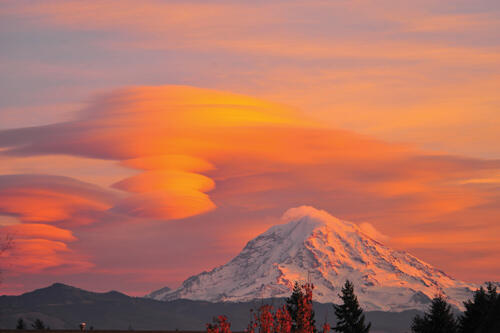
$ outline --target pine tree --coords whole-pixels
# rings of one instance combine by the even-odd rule
[[[36,330],[44,330],[48,329],[45,325],[42,320],[37,318],[33,324],[31,326]]]
[[[312,298],[305,300],[306,294],[304,291],[308,285],[301,286],[298,282],[295,282],[292,294],[286,301],[286,308],[289,313],[292,320],[292,331],[297,331],[301,330],[303,325],[300,324],[301,318],[306,307],[309,308],[310,314],[308,314],[310,322],[308,326],[312,327],[314,333],[317,331],[315,324],[314,312],[312,309]],[[312,288],[312,284],[310,287]]]
[[[26,328],[26,324],[22,318],[19,318],[17,321],[16,329],[19,330],[25,330]]]
[[[365,333],[369,332],[372,323],[365,324],[365,317],[357,299],[357,297],[354,293],[354,285],[347,279],[339,295],[343,303],[340,305],[333,305],[336,317],[337,317],[337,325],[332,329],[337,332],[348,333]]]
[[[488,283],[486,291],[483,287],[474,292],[473,301],[469,300],[463,303],[466,309],[463,314],[459,319],[459,332],[463,333],[468,332],[487,333],[500,332],[500,296],[493,284]]]
[[[424,313],[423,317],[417,315],[413,320],[411,328],[414,333],[457,333],[457,324],[452,312],[451,313],[451,308],[442,295],[438,295],[433,299],[428,312]]]
[[[303,297],[302,289],[301,288],[298,282],[295,282],[292,293],[290,297],[286,299],[286,307],[289,313],[292,320],[292,329],[294,332],[297,328],[296,321],[297,323],[298,311],[298,307],[300,302]]]

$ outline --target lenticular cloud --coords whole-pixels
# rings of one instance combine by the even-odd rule
[[[131,173],[109,183],[110,187],[102,188],[73,179],[44,175],[35,176],[21,175],[14,181],[8,176],[0,177],[0,214],[16,217],[20,222],[53,225],[65,229],[108,221],[111,214],[121,221],[165,221],[201,217],[239,243],[246,232],[255,224],[255,220],[268,218],[289,207],[302,203],[323,207],[367,224],[362,225],[362,229],[373,238],[382,240],[386,237],[373,227],[389,230],[402,237],[391,237],[396,243],[423,221],[429,222],[426,231],[439,235],[439,228],[452,226],[470,238],[477,233],[496,226],[481,226],[470,231],[470,216],[476,217],[479,212],[487,220],[498,214],[498,189],[468,180],[494,178],[500,168],[500,161],[475,159],[429,153],[402,145],[383,142],[347,131],[333,129],[310,120],[305,116],[284,106],[237,94],[184,86],[128,87],[100,95],[79,112],[74,120],[45,126],[0,131],[0,152],[5,158],[41,155],[70,155],[109,161],[127,169]],[[230,236],[231,228],[226,220],[238,226],[239,230]],[[55,247],[61,254],[65,247]]]

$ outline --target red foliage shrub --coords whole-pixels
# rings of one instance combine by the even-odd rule
[[[253,318],[247,328],[246,333],[291,333],[292,319],[285,306],[283,306],[273,313],[273,307],[270,305],[262,305],[255,314],[252,310]]]
[[[309,283],[305,283],[302,287],[304,291],[304,294],[300,301],[298,305],[297,318],[297,331],[300,333],[310,333],[314,332],[314,328],[312,322],[312,316],[313,312],[312,305],[312,299],[314,286]]]
[[[226,316],[222,315],[219,316],[213,319],[213,324],[208,323],[207,325],[206,323],[206,329],[207,333],[231,333],[230,326],[231,325]]]
[[[290,333],[291,331],[292,323],[292,319],[289,312],[287,311],[286,306],[283,306],[277,310],[275,316],[276,324],[275,329],[275,333]]]
[[[323,326],[323,333],[328,333],[330,331],[331,327],[326,321]]]
[[[259,308],[258,315],[256,316],[256,320],[257,326],[259,329],[259,333],[273,333],[274,331],[274,317],[273,312],[272,314],[273,309],[271,305],[264,305]]]

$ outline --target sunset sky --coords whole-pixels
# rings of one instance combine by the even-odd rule
[[[96,291],[117,290],[137,296],[165,286],[177,287],[185,278],[225,263],[240,251],[246,242],[275,224],[282,223],[280,217],[289,208],[310,204],[339,218],[357,223],[372,237],[395,249],[405,250],[458,279],[471,282],[500,281],[500,35],[500,4],[499,0],[345,1],[286,0],[268,1],[18,1],[0,1],[0,235],[13,235],[14,247],[0,258],[3,273],[0,294],[17,294],[58,282]]]

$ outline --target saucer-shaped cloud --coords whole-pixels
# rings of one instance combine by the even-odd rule
[[[144,170],[156,170],[160,169],[173,170],[179,170],[193,172],[201,172],[211,170],[215,168],[211,163],[200,158],[184,155],[173,154],[171,155],[162,155],[148,156],[122,161],[122,165],[127,167]]]
[[[0,235],[7,235],[13,239],[13,246],[4,253],[2,258],[4,267],[15,274],[40,272],[49,270],[55,272],[68,271],[72,273],[87,269],[93,265],[86,258],[72,250],[67,243],[78,241],[71,230],[67,229],[98,222],[117,199],[116,194],[94,185],[66,177],[47,175],[24,175],[0,175],[0,214],[12,217],[19,222],[0,227]]]
[[[217,165],[241,161],[241,156],[279,157],[278,151],[288,154],[283,148],[290,133],[268,149],[262,149],[262,145],[272,143],[274,135],[269,129],[293,126],[306,126],[308,122],[298,117],[295,112],[282,106],[245,96],[205,89],[178,86],[140,87],[120,90],[100,97],[83,110],[77,120],[69,122],[40,127],[0,131],[0,146],[6,149],[5,154],[29,155],[44,154],[64,154],[120,160],[122,165],[147,171],[116,183],[113,187],[129,192],[142,194],[128,197],[115,206],[113,210],[135,216],[152,217],[166,220],[199,214],[213,209],[215,205],[205,193],[214,187],[214,180],[198,173],[213,170]],[[66,218],[62,209],[53,209],[52,213],[47,211],[48,216],[35,216],[26,212],[24,220]],[[241,169],[230,167],[239,173]]]
[[[2,262],[3,268],[14,274],[33,273],[49,270],[55,272],[59,272],[68,270],[74,272],[87,269],[93,265],[90,262],[83,258],[68,247],[67,243],[77,241],[77,239],[70,230],[65,229],[51,225],[38,223],[19,223],[0,227],[0,235],[8,235],[13,241],[12,246],[3,253],[2,258]]]
[[[23,222],[62,222],[75,225],[93,223],[97,214],[111,208],[116,199],[116,195],[97,186],[66,177],[47,175],[1,175],[0,180],[0,214],[17,216]]]
[[[58,273],[67,272],[76,273],[92,267],[92,264],[82,256],[75,253],[68,248],[67,244],[61,241],[39,238],[21,238],[15,240],[15,245],[3,255],[3,263],[8,270],[16,274],[41,272],[41,271]]]
[[[1,227],[0,229],[3,234],[9,235],[16,240],[30,238],[38,238],[61,241],[68,242],[75,241],[76,237],[72,233],[70,230],[60,228],[52,225],[37,223],[20,223]]]
[[[122,190],[135,193],[142,193],[139,195],[134,195],[123,200],[116,205],[114,210],[118,212],[136,217],[144,217],[156,219],[177,219],[200,214],[214,209],[215,205],[204,192],[212,190],[215,185],[213,180],[203,175],[194,173],[174,170],[154,170],[142,173],[123,180],[113,185],[113,187]]]
[[[147,156],[188,155],[198,159],[205,154],[191,154],[206,151],[209,155],[215,149],[223,149],[229,143],[228,138],[223,131],[228,128],[249,127],[268,125],[281,126],[300,122],[298,118],[292,116],[290,110],[281,106],[245,96],[205,89],[179,86],[166,86],[162,87],[140,87],[120,90],[99,97],[80,113],[78,120],[46,126],[0,131],[0,146],[8,149],[7,153],[25,155],[54,153],[118,159],[130,159]]]
[[[210,200],[208,195],[198,191],[191,191],[187,190],[181,191],[171,191],[165,190],[145,193],[132,196],[122,200],[113,208],[114,211],[134,217],[138,217],[162,220],[180,219],[204,213],[209,211],[215,209],[215,204]]]
[[[170,170],[157,170],[153,171],[148,171],[123,180],[113,185],[114,188],[132,192],[142,193],[160,190],[168,190],[173,192],[177,190],[181,191],[186,190],[205,192],[212,190],[215,185],[213,180],[203,175],[194,173]]]

